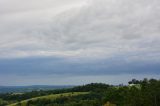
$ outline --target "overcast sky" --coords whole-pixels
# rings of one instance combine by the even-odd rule
[[[150,78],[160,78],[160,4],[160,0],[84,0],[0,0],[0,85],[25,85],[46,84],[55,85],[72,84],[83,84],[93,82],[102,82],[115,84],[124,83],[133,78],[142,79],[145,77]]]

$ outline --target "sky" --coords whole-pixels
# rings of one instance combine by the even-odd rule
[[[139,79],[148,78],[160,78],[160,5],[160,0],[82,0],[0,0],[0,85],[79,85],[94,82],[100,82],[114,84],[126,83],[133,78]]]

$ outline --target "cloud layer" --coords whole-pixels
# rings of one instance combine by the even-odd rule
[[[12,75],[29,75],[30,72],[35,76],[38,70],[40,76],[45,74],[60,75],[83,75],[81,76],[90,75],[100,75],[137,74],[159,74],[160,56],[160,6],[160,0],[132,0],[134,1],[125,0],[54,0],[1,0],[0,4],[0,74],[5,75],[9,74]]]
[[[159,6],[160,2],[157,0],[149,1],[151,0],[133,0],[135,1],[121,0],[118,1],[114,0],[99,0],[81,1],[77,0],[75,1],[71,0],[66,2],[65,0],[60,1],[54,0],[51,2],[50,0],[38,2],[34,0],[30,5],[26,0],[20,1],[18,0],[12,4],[8,1],[2,1],[1,6],[2,5],[0,13],[1,17],[0,22],[1,20],[0,32],[1,38],[0,43],[1,57],[6,57],[10,56],[12,57],[39,56],[71,56],[86,57],[91,56],[102,57],[110,57],[119,54],[126,55],[124,54],[139,55],[143,58],[142,53],[145,57],[153,55],[154,57],[159,55],[160,50],[159,44],[160,38],[159,33],[160,35],[160,21]],[[18,3],[22,4],[19,7]]]

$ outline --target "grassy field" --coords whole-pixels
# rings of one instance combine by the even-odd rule
[[[52,94],[50,95],[37,97],[25,100],[24,100],[20,102],[22,105],[22,106],[26,106],[27,102],[31,100],[34,101],[36,101],[38,99],[50,99],[51,100],[62,97],[73,96],[82,95],[89,94],[89,92],[74,92],[70,93],[66,93],[56,94]],[[18,103],[13,103],[15,104],[6,105],[9,106],[17,106]]]

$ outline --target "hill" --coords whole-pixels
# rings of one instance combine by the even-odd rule
[[[17,93],[21,93],[34,91],[47,90],[61,89],[66,88],[71,88],[74,86],[68,85],[69,86],[65,85],[60,85],[62,86],[58,85],[51,86],[49,85],[33,85],[31,86],[0,86],[0,93],[12,93],[10,92]]]
[[[46,100],[54,100],[58,98],[69,97],[71,97],[79,95],[84,95],[90,93],[88,92],[74,92],[70,93],[66,93],[56,94],[52,94],[50,95],[37,97],[25,100],[24,100],[20,102],[8,105],[6,106],[17,106],[21,105],[24,106],[28,106],[29,102],[34,102]]]
[[[160,106],[160,80],[153,79],[147,80],[149,79],[140,80],[140,81],[133,79],[133,80],[129,82],[129,85],[125,85],[115,86],[99,83],[93,83],[85,85],[73,87],[73,88],[60,89],[43,91],[44,90],[21,93],[12,93],[0,94],[0,106]]]

